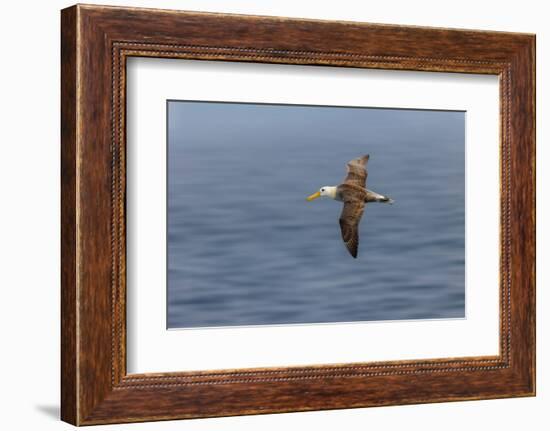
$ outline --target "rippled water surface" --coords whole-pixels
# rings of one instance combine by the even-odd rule
[[[216,103],[169,101],[168,120],[168,326],[172,328],[218,326],[335,322],[465,317],[464,219],[464,168],[465,116],[464,112]],[[328,199],[308,202],[304,198],[324,185],[336,185],[344,179],[346,161],[369,152],[367,188],[392,197],[396,204],[367,204],[360,228],[359,257],[353,260],[341,240],[338,220],[342,204]]]

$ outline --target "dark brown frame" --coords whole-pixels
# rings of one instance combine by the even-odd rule
[[[62,149],[62,272],[61,419],[77,425],[329,409],[535,395],[535,36],[526,34],[397,26],[159,10],[77,5],[62,11],[61,43],[62,49]],[[493,357],[468,357],[413,361],[342,364],[319,366],[127,375],[125,358],[125,66],[128,56],[137,56],[369,68],[492,74],[500,76],[501,136],[501,174],[500,355]]]

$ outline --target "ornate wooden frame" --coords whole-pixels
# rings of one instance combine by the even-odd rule
[[[62,51],[62,151],[62,326],[61,419],[76,425],[360,407],[535,395],[535,35],[399,26],[159,10],[77,5],[62,11],[61,43]],[[137,56],[273,63],[494,74],[500,76],[501,136],[501,308],[500,355],[493,357],[468,357],[415,361],[343,364],[319,366],[127,375],[125,363],[125,66],[128,56]]]

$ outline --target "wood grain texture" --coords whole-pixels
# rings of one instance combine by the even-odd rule
[[[76,43],[76,9],[72,8],[62,14],[61,27],[61,204],[61,253],[62,257],[61,276],[61,312],[62,316],[61,325],[61,415],[62,419],[71,423],[77,422],[77,407],[78,403],[77,386],[77,333],[76,264],[76,102],[77,98],[76,93],[76,64],[77,60]]]
[[[535,395],[535,200],[534,85],[535,40],[534,35],[261,17],[78,5],[62,11],[62,419],[76,425],[311,410]],[[127,375],[125,342],[126,272],[125,248],[126,58],[136,56],[351,67],[494,74],[500,76],[501,132],[501,180],[500,355],[493,357],[440,358],[427,360],[276,368]]]

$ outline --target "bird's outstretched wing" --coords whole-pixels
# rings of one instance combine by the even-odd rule
[[[348,184],[356,185],[362,187],[366,187],[367,172],[366,167],[367,162],[369,159],[369,155],[365,155],[361,157],[347,162],[347,175],[343,183]]]
[[[359,240],[359,223],[363,214],[365,205],[363,201],[359,200],[349,200],[344,202],[343,209],[339,221],[341,229],[342,238],[350,254],[355,258],[357,257]]]

